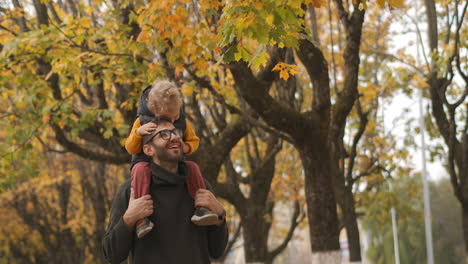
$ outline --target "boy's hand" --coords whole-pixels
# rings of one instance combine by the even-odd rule
[[[190,149],[189,145],[184,142],[183,143],[183,153],[185,154],[189,152],[190,150]]]
[[[156,130],[157,126],[158,125],[152,122],[150,122],[143,125],[136,130],[136,134],[140,136],[142,136],[150,134]]]

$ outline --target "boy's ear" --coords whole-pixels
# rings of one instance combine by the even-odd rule
[[[145,144],[144,146],[143,144],[143,151],[146,155],[151,157],[153,154],[153,149],[149,144]]]

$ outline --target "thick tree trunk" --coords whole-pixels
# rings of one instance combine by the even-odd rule
[[[261,210],[248,210],[247,215],[242,221],[243,223],[243,233],[244,243],[245,259],[246,263],[265,263],[267,256],[267,236],[264,235],[269,233],[265,232],[266,227],[267,228],[265,224],[264,215]]]
[[[458,175],[460,183],[458,190],[455,190],[456,195],[461,204],[462,213],[462,217],[463,235],[465,243],[465,252],[468,257],[468,134],[464,134],[461,141],[459,145],[458,151],[455,151],[455,160],[457,165],[458,171]],[[468,263],[468,259],[467,257],[466,263]]]
[[[340,263],[340,251],[337,209],[332,184],[332,173],[330,167],[330,157],[326,143],[315,140],[313,144],[309,143],[302,146],[297,146],[302,160],[305,176],[305,189],[307,205],[312,252],[317,261],[312,263]]]
[[[466,206],[461,206],[462,213],[462,217],[463,235],[465,243],[465,252],[468,252],[468,242],[467,244],[468,238],[468,202]],[[465,263],[468,263],[468,257],[467,258]],[[468,256],[468,254],[466,255]]]

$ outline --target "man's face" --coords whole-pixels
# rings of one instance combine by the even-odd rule
[[[180,162],[183,158],[182,140],[179,136],[174,133],[170,133],[170,139],[164,139],[162,133],[157,133],[164,130],[171,130],[175,129],[174,125],[168,122],[159,124],[156,130],[156,135],[148,145],[150,149],[150,152],[145,151],[145,153],[153,158],[153,160],[157,160],[167,162]]]

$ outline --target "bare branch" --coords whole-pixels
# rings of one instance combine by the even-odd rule
[[[2,25],[0,25],[0,29],[2,29],[10,33],[15,36],[18,36],[18,34],[11,30],[7,28]]]
[[[82,45],[77,44],[73,39],[73,38],[67,35],[59,26],[54,23],[50,23],[55,27],[56,27],[63,36],[68,40],[72,47],[79,48],[83,51],[88,52],[104,55],[108,56],[127,57],[133,58],[148,62],[154,62],[149,58],[148,58],[138,55],[122,53],[120,53],[104,52],[86,47]]]
[[[228,253],[229,253],[240,236],[242,227],[242,222],[240,222],[235,229],[236,230],[233,235],[231,239],[228,242],[225,249],[225,252],[222,258],[218,260],[222,263],[224,263],[225,259],[226,258]]]
[[[355,160],[355,159],[357,155],[357,147],[360,140],[363,135],[367,125],[369,112],[363,113],[361,106],[359,98],[357,101],[356,107],[360,120],[359,128],[356,134],[353,139],[353,142],[349,159],[348,171],[346,176],[347,182],[350,187],[353,182],[353,177],[352,177]]]
[[[76,154],[84,158],[93,160],[98,161],[106,162],[114,164],[127,164],[130,160],[129,154],[128,154],[123,150],[120,152],[111,154],[98,152],[82,147],[78,144],[68,139],[65,134],[63,130],[55,123],[51,122],[50,124],[55,133],[56,140],[63,146],[67,149]]]
[[[408,66],[416,72],[423,76],[427,77],[427,75],[419,68],[415,65],[407,61],[392,54],[390,54],[380,50],[368,48],[364,49],[361,50],[364,52],[368,52],[380,55],[386,57],[404,64],[404,65]]]
[[[329,23],[330,35],[331,55],[333,74],[333,87],[336,95],[337,93],[338,95],[337,78],[337,69],[335,59],[334,45],[334,41],[333,36],[334,36],[333,31],[333,19],[331,5],[331,1],[328,1],[328,7]]]
[[[185,68],[190,75],[192,79],[196,81],[202,88],[205,88],[209,90],[213,95],[219,103],[220,103],[230,111],[231,113],[236,114],[241,114],[243,111],[236,107],[228,103],[224,96],[217,92],[215,88],[214,88],[209,80],[205,77],[205,78],[197,76],[195,72],[187,65],[186,64]]]
[[[418,24],[418,20],[408,15],[405,15],[413,22],[414,26],[415,24],[418,41],[416,42],[420,45],[425,63],[428,71],[431,71],[431,67],[428,59],[423,40],[421,31]]]
[[[290,227],[286,236],[282,243],[276,248],[270,252],[268,254],[267,260],[271,261],[285,249],[292,238],[294,234],[294,232],[296,228],[305,218],[305,214],[301,212],[300,205],[298,201],[294,201],[294,211],[292,215],[291,220]]]

